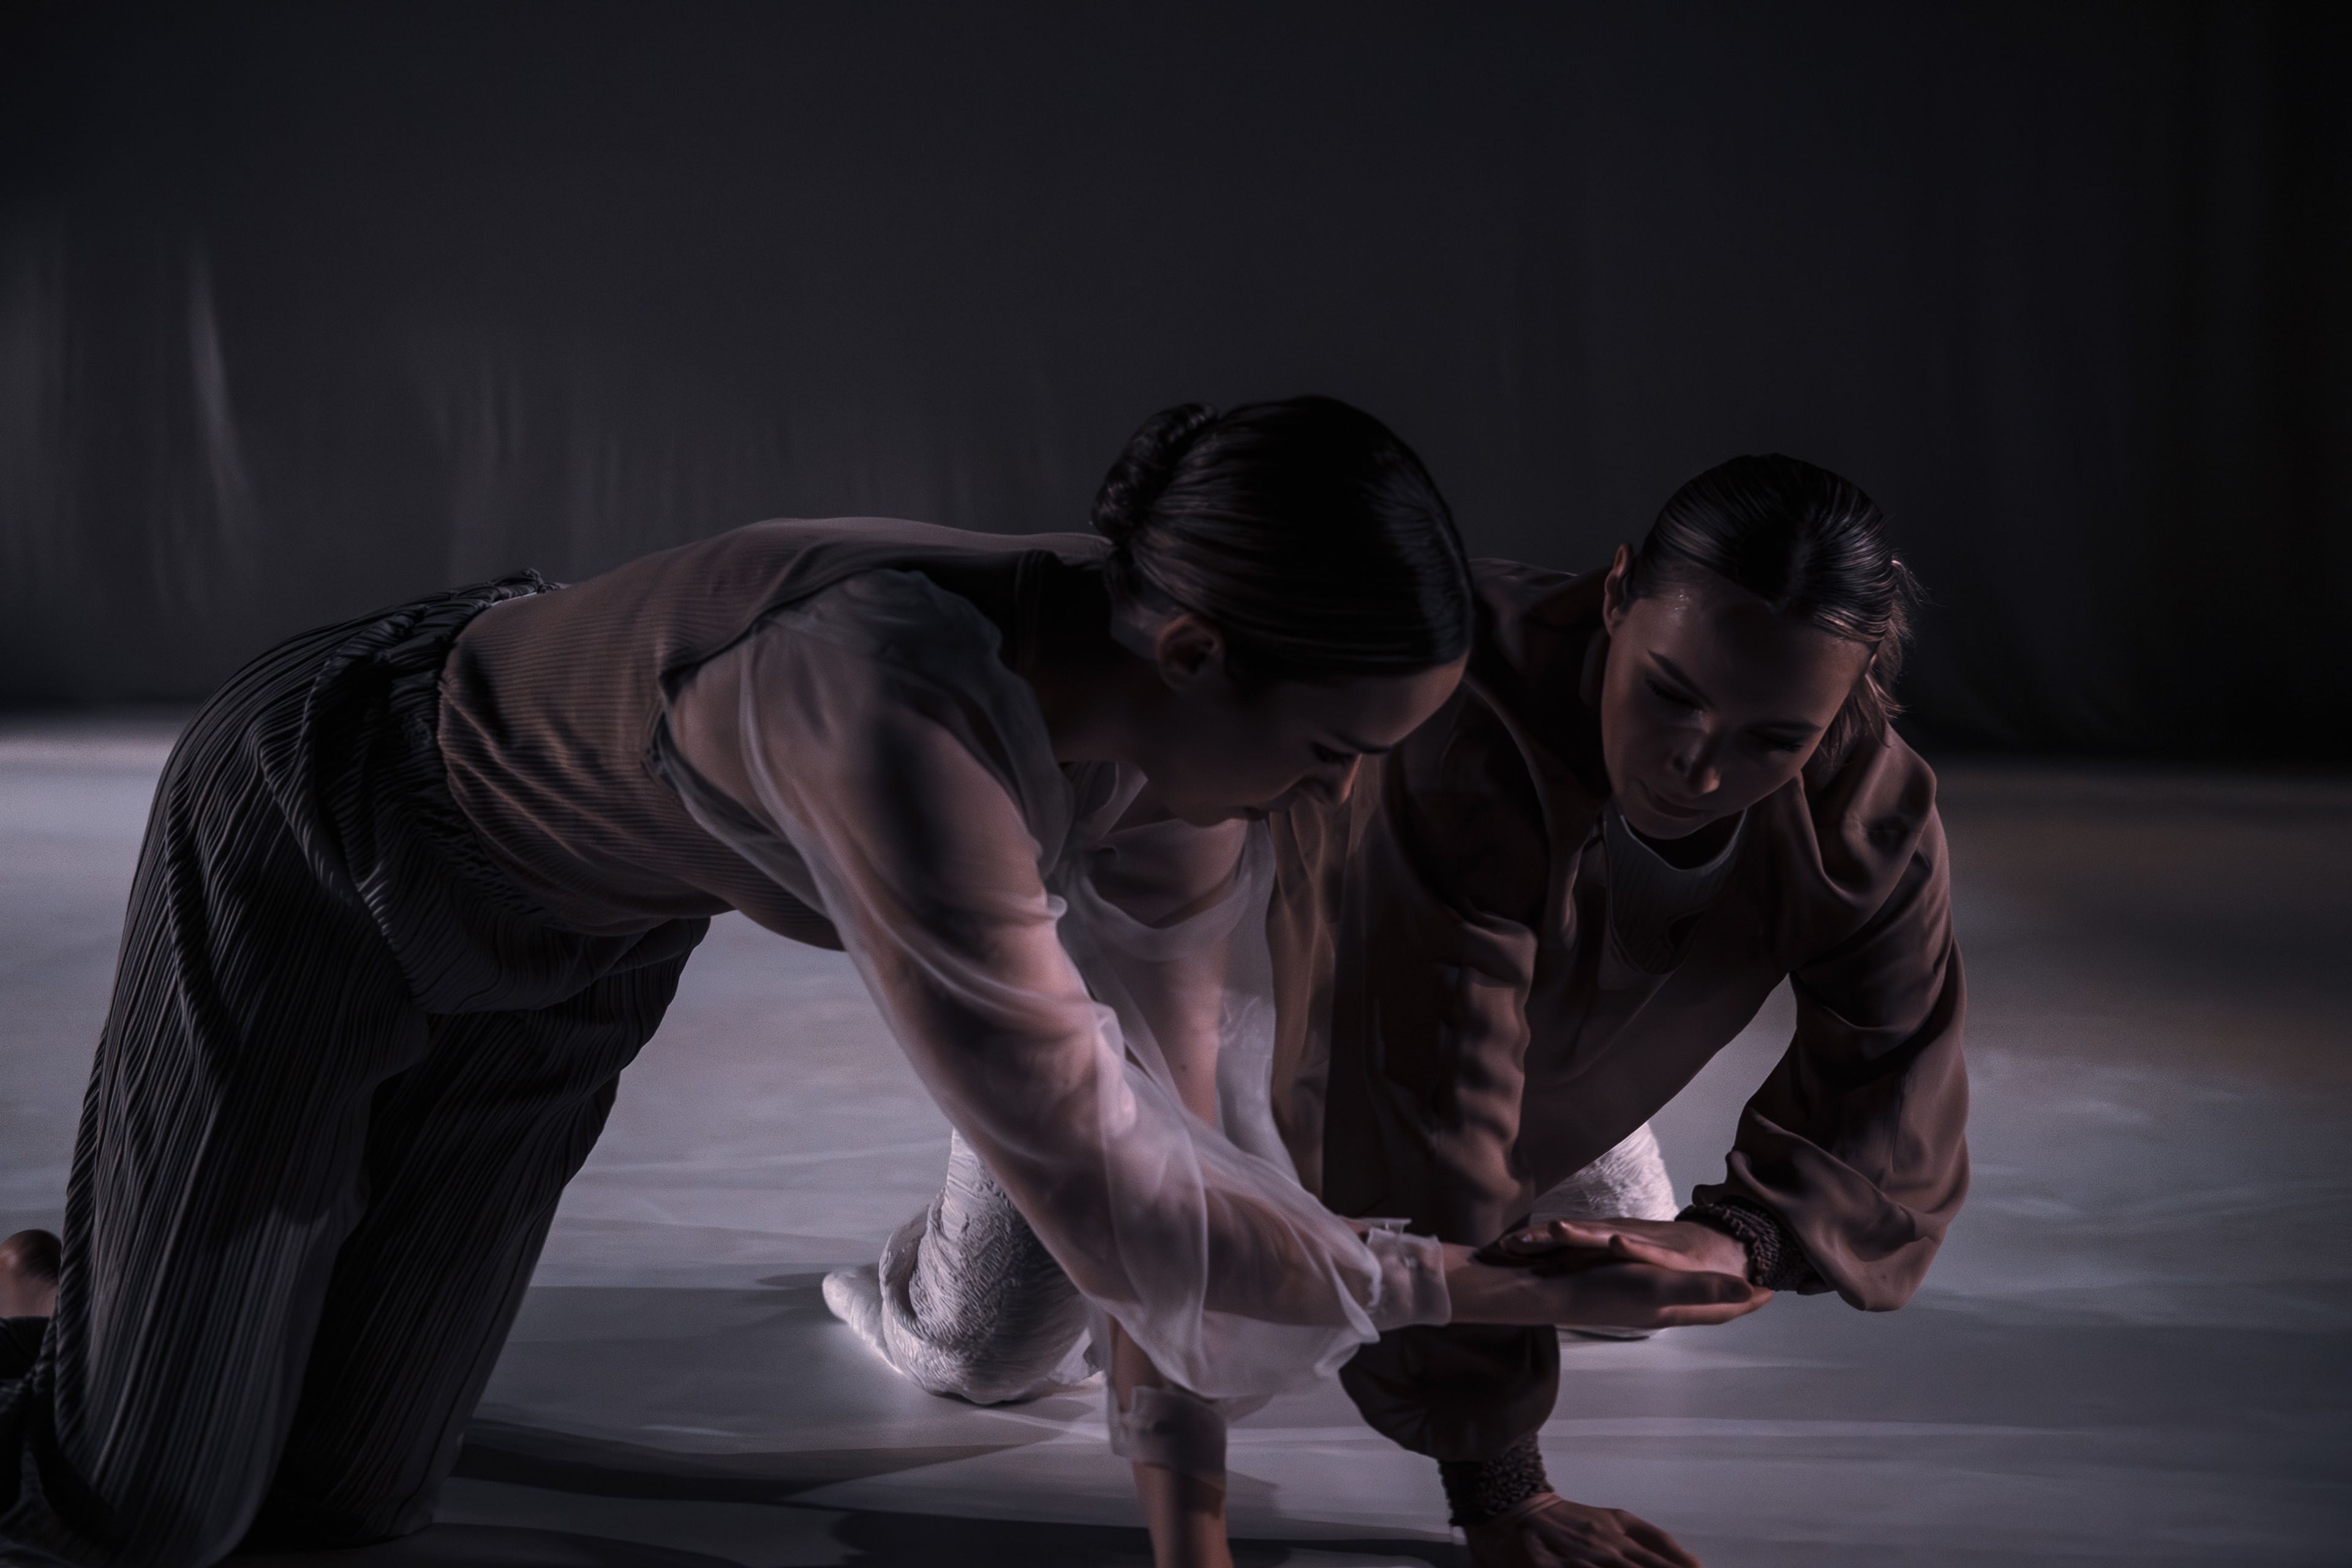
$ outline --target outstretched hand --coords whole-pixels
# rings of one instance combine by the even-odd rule
[[[1693,1222],[1610,1218],[1591,1220],[1558,1219],[1509,1234],[1479,1254],[1485,1261],[1517,1264],[1544,1273],[1574,1271],[1591,1267],[1597,1255],[1675,1270],[1747,1275],[1749,1257],[1742,1241],[1716,1228]]]
[[[1677,1268],[1626,1259],[1607,1248],[1580,1247],[1546,1252],[1540,1268],[1531,1260],[1489,1261],[1460,1247],[1448,1247],[1448,1284],[1454,1322],[1648,1329],[1723,1323],[1757,1309],[1770,1300],[1773,1292],[1753,1286],[1738,1274]]]
[[[1662,1530],[1623,1510],[1599,1509],[1570,1501],[1549,1491],[1537,1494],[1501,1518],[1465,1529],[1472,1562],[1478,1568],[1702,1568],[1702,1564]]]

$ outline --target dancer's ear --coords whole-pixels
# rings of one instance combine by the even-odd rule
[[[1222,634],[1213,626],[1191,612],[1179,612],[1164,621],[1154,640],[1154,658],[1163,681],[1173,690],[1187,689],[1204,679],[1224,674],[1224,643]]]
[[[1621,543],[1616,550],[1603,584],[1603,626],[1612,634],[1622,622],[1631,602],[1628,592],[1632,553],[1627,546]]]

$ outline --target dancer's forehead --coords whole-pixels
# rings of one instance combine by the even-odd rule
[[[1743,727],[1786,732],[1797,739],[1826,728],[1868,663],[1869,647],[1773,609],[1756,595],[1702,573],[1671,583],[1630,603],[1612,635],[1646,674],[1677,689],[1698,706],[1736,720]]]

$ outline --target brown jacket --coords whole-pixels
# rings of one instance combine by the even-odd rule
[[[1292,812],[1275,824],[1282,881],[1272,925],[1285,991],[1276,1089],[1278,1120],[1308,1184],[1341,1214],[1398,1215],[1446,1240],[1483,1244],[1514,1226],[1543,1191],[1600,1155],[1658,1111],[1788,979],[1799,1007],[1794,1040],[1739,1118],[1723,1181],[1694,1195],[1744,1199],[1780,1216],[1830,1289],[1867,1310],[1899,1307],[1920,1282],[1967,1188],[1962,971],[1950,921],[1947,858],[1929,768],[1898,738],[1862,742],[1837,766],[1811,772],[1751,809],[1729,881],[1678,936],[1675,961],[1646,973],[1612,939],[1607,864],[1596,826],[1607,791],[1588,693],[1600,637],[1601,580],[1484,561],[1476,566],[1484,624],[1463,689],[1337,810]],[[1450,1458],[1492,1454],[1540,1424],[1553,1401],[1558,1352],[1547,1331],[1427,1329],[1397,1331],[1359,1355],[1346,1380],[1369,1418],[1406,1446]]]

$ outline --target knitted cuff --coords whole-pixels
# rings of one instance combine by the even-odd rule
[[[1486,1459],[1439,1461],[1440,1473],[1454,1524],[1466,1528],[1498,1519],[1537,1494],[1551,1489],[1536,1436],[1530,1433],[1500,1455]]]
[[[1795,1235],[1778,1215],[1756,1205],[1733,1198],[1693,1204],[1677,1214],[1677,1220],[1698,1223],[1734,1237],[1745,1246],[1749,1258],[1748,1276],[1750,1282],[1772,1290],[1794,1289],[1820,1281],[1820,1276]]]

